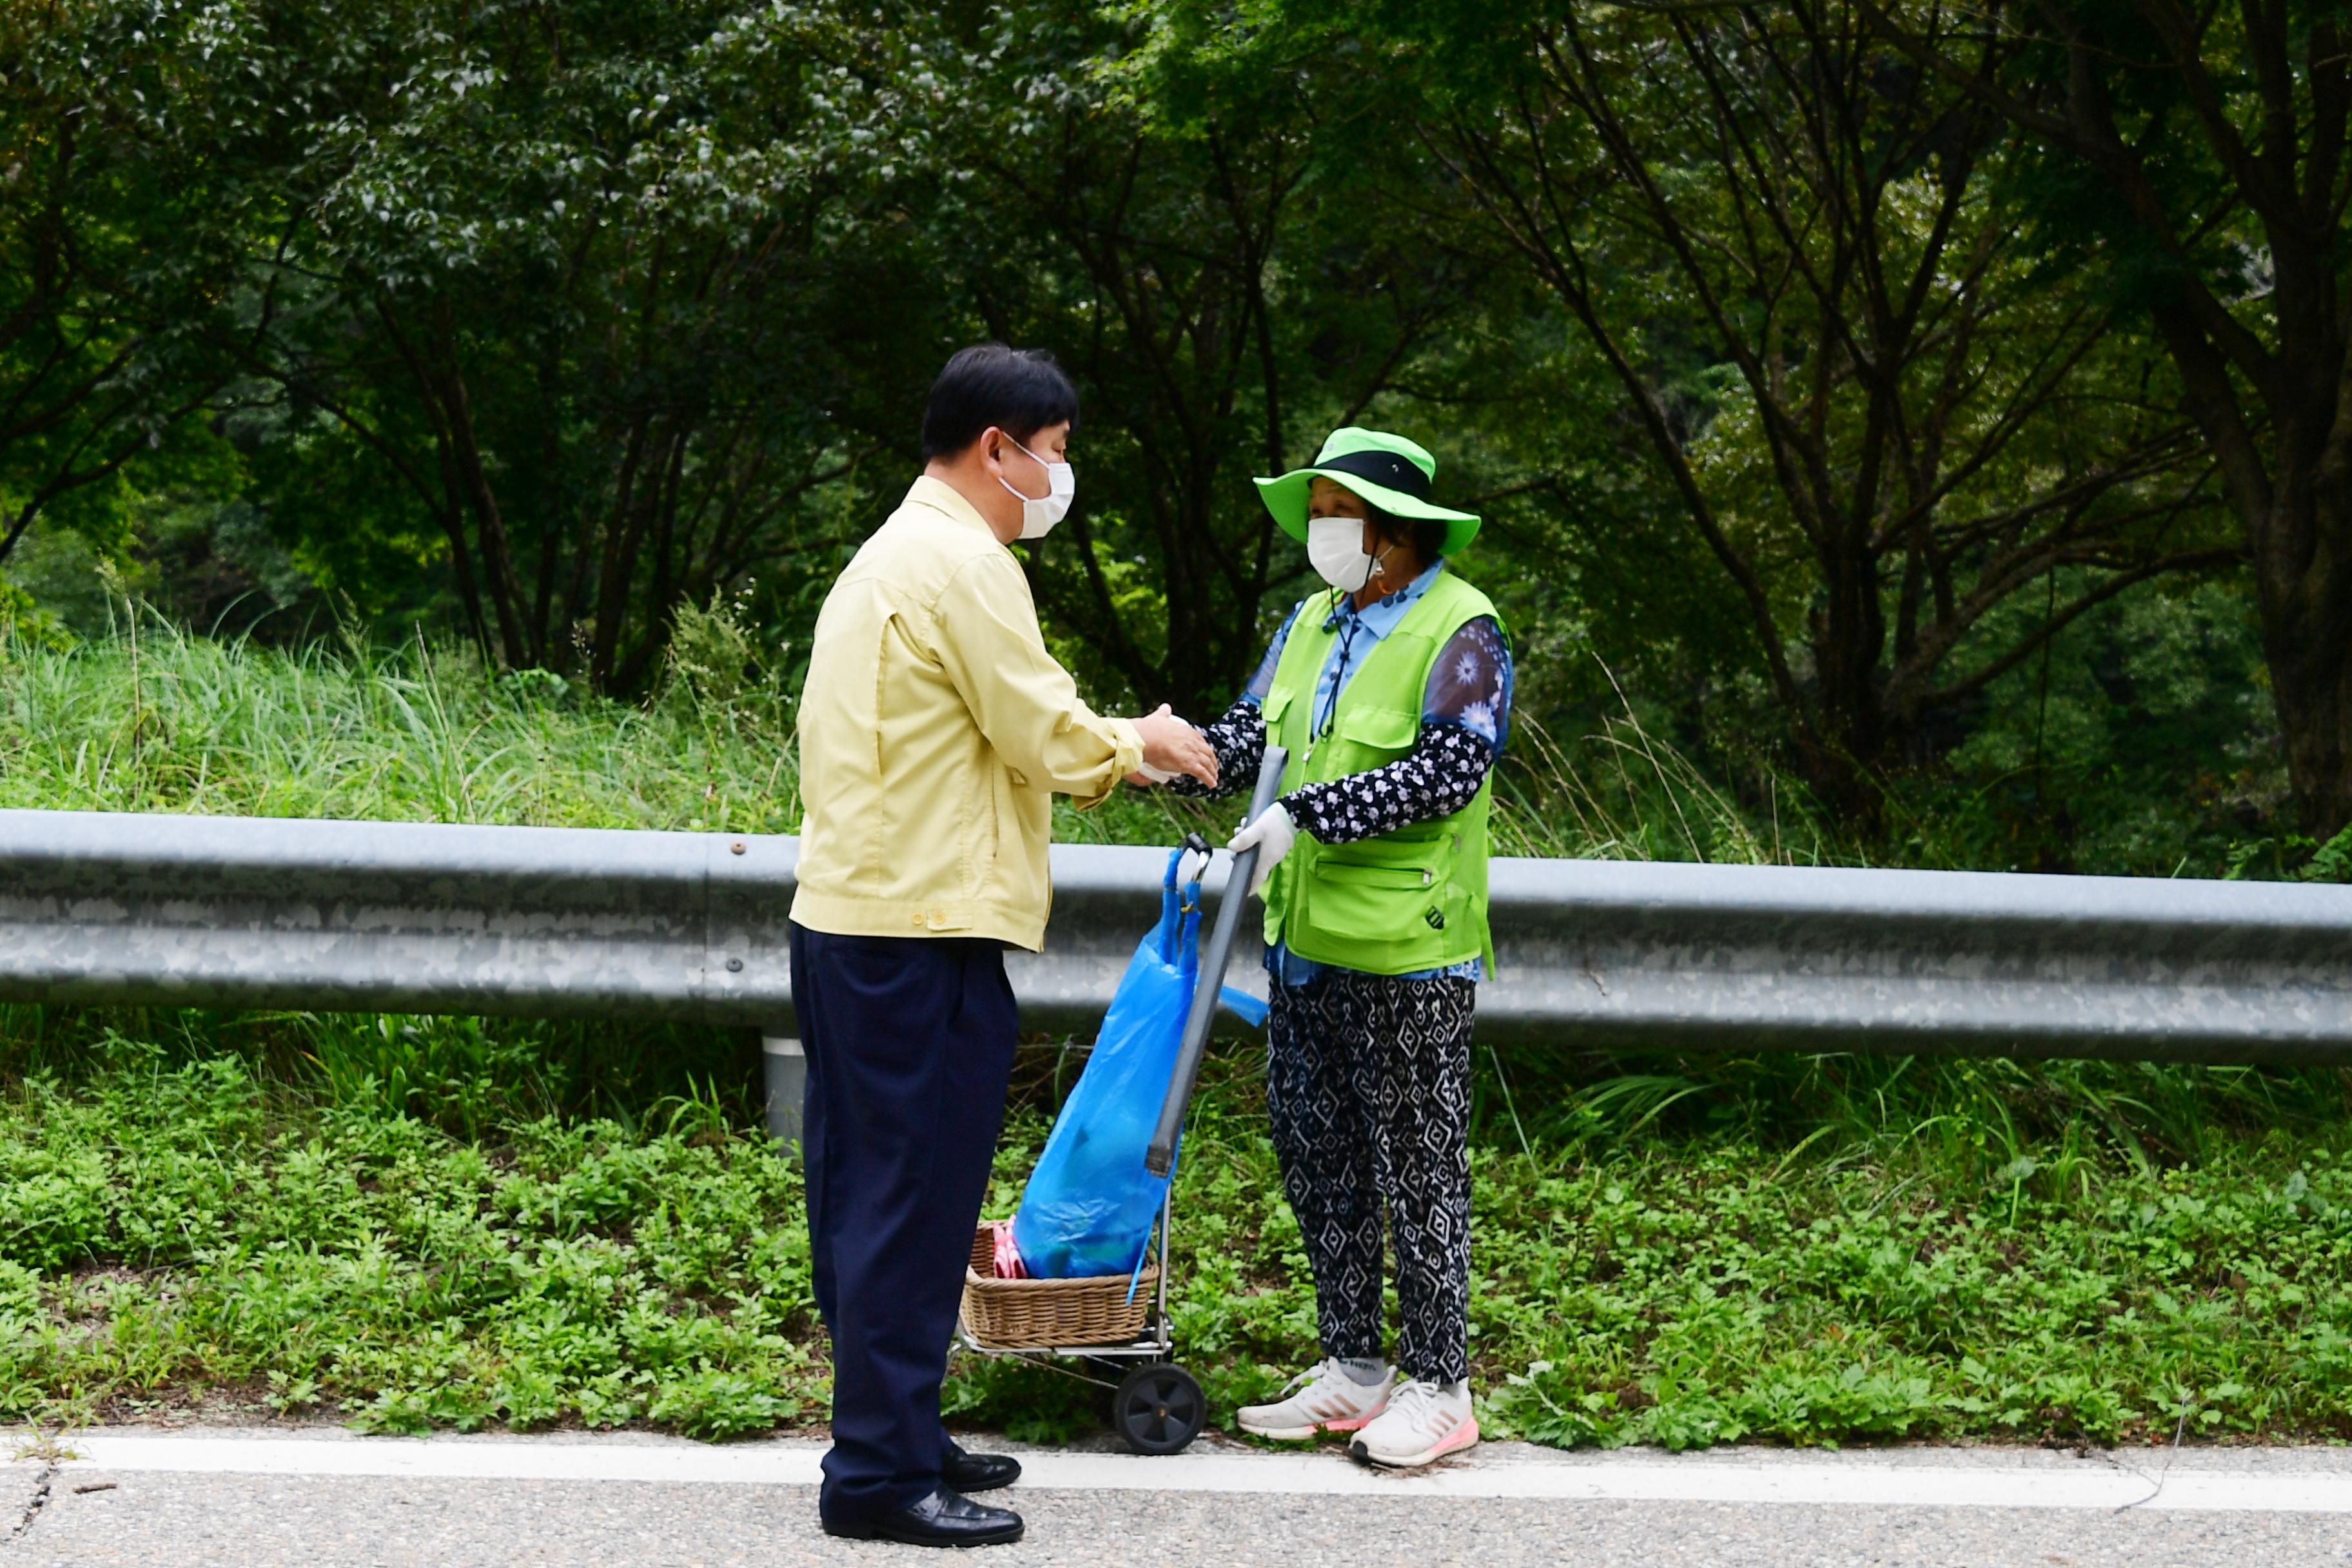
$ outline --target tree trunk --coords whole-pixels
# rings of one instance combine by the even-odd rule
[[[2290,780],[2306,830],[2324,841],[2352,825],[2352,488],[2347,485],[2345,454],[2338,447],[2307,478],[2296,474],[2283,484],[2255,556],[2255,572],[2274,707],[2282,730]]]
[[[2196,12],[2174,0],[2137,0],[2128,10],[2017,0],[2014,17],[1983,12],[1993,27],[2062,44],[2063,68],[2012,92],[1949,55],[1939,11],[1919,16],[1897,5],[1861,0],[1874,26],[1910,57],[2097,176],[2114,199],[2094,221],[2126,246],[2127,273],[2163,281],[2148,317],[2180,374],[2185,401],[2211,451],[2252,565],[2274,707],[2303,826],[2323,839],[2352,825],[2352,333],[2347,333],[2347,169],[2352,169],[2352,84],[2342,32],[2324,9],[2252,5]],[[2237,214],[2260,228],[2271,284],[2253,310],[2240,249],[2204,244]],[[2252,100],[2263,112],[2258,129],[2240,109]]]

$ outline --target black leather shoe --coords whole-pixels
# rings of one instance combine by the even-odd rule
[[[1006,1487],[1018,1480],[1023,1469],[1017,1458],[1008,1456],[969,1453],[950,1440],[942,1468],[942,1484],[950,1490],[967,1494]]]
[[[959,1548],[1015,1542],[1023,1538],[1024,1523],[1018,1513],[972,1501],[944,1486],[913,1505],[871,1520],[824,1523],[827,1534],[853,1539],[883,1540],[919,1546]]]

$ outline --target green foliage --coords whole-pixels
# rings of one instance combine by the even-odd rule
[[[212,6],[77,0],[8,19],[0,214],[0,500],[12,509],[88,457],[6,559],[21,626],[101,635],[122,589],[183,623],[309,642],[350,621],[380,643],[469,644],[488,664],[552,671],[578,692],[647,697],[683,725],[668,639],[723,601],[763,690],[794,691],[822,594],[911,473],[921,388],[952,346],[990,336],[1054,348],[1081,382],[1079,510],[1023,554],[1053,644],[1106,709],[1166,698],[1202,718],[1227,701],[1308,575],[1246,482],[1301,458],[1342,419],[1409,429],[1440,455],[1440,490],[1489,520],[1459,566],[1503,605],[1519,644],[1519,707],[1589,778],[1633,731],[1690,757],[1769,855],[2096,869],[2298,869],[2336,824],[2279,819],[2313,791],[2263,662],[2284,644],[2234,571],[2206,596],[2133,586],[2140,572],[2221,566],[2214,486],[2168,357],[2143,318],[2167,277],[2099,180],[1969,98],[1958,79],[1912,69],[1847,0],[1742,11],[1168,0],[935,7],[604,1],[551,14],[441,0]],[[2259,239],[2180,108],[2179,74],[2150,57],[2116,110],[2160,157],[2163,195],[2201,219],[2184,265],[2231,282],[2229,309],[2262,335]],[[1523,842],[1755,857],[1660,795],[1587,831],[1559,796]],[[2029,81],[2056,47],[1906,5],[1899,16]],[[1169,816],[1120,805],[1072,831],[1155,834]],[[2031,779],[2021,765],[2020,689],[2032,689]],[[2250,23],[2224,19],[2211,48],[2245,47]]]
[[[788,708],[765,689],[730,691],[725,700],[636,709],[585,695],[546,673],[493,677],[468,650],[417,644],[388,651],[356,643],[341,657],[318,645],[289,653],[247,642],[221,643],[127,619],[122,636],[64,649],[15,639],[0,646],[0,800],[16,806],[779,832],[797,822]]]
[[[0,1406],[10,1418],[76,1419],[221,1389],[289,1413],[326,1405],[365,1431],[656,1420],[706,1437],[770,1427],[811,1409],[822,1377],[805,1343],[810,1287],[794,1173],[755,1139],[629,1131],[613,1121],[512,1123],[491,1143],[473,1144],[362,1102],[304,1113],[278,1107],[236,1057],[171,1065],[121,1061],[74,1090],[46,1076],[21,1081],[9,1095],[0,1144],[0,1189],[12,1216],[0,1282]]]
[[[753,632],[742,595],[679,611],[677,643],[644,705],[612,702],[544,669],[491,674],[467,647],[275,647],[194,637],[117,604],[118,632],[78,644],[41,619],[0,619],[0,804],[28,806],[761,832],[797,829],[791,648],[774,650]],[[1766,763],[1729,784],[1694,756],[1679,716],[1612,691],[1588,733],[1558,736],[1524,710],[1496,782],[1496,842],[1504,854],[1776,864],[1895,863],[1971,868],[2065,868],[2152,875],[2342,877],[2341,850],[2260,829],[2285,796],[2279,767],[2250,717],[2251,631],[2228,595],[2117,605],[2056,647],[2047,707],[2034,700],[2038,671],[2012,673],[1964,756],[1976,777],[1899,779],[1891,805],[1903,834],[1894,845],[1860,838],[1795,780]],[[1055,833],[1060,841],[1168,845],[1196,829],[1222,841],[1241,806],[1127,789],[1086,813],[1057,801]],[[2192,789],[2172,784],[2194,763]]]
[[[2352,1433],[2352,1189],[2340,1079],[2087,1064],[1918,1064],[1846,1058],[1572,1065],[1512,1058],[1522,1105],[1536,1084],[1561,1093],[1562,1111],[1526,1129],[1491,1114],[1476,1134],[1473,1345],[1489,1430],[1558,1444],[1699,1446],[1751,1436],[1812,1444],[1922,1436],[2118,1441],[2168,1435],[2183,1407],[2200,1434]],[[1246,1062],[1224,1059],[1190,1134],[1175,1225],[1178,1333],[1219,1411],[1265,1395],[1313,1353],[1314,1317],[1304,1253],[1280,1190]],[[1091,1406],[1045,1374],[988,1363],[959,1373],[959,1401],[973,1415],[1062,1435],[1093,1418]],[[1018,1121],[1000,1163],[992,1212],[1009,1212],[1045,1123]],[[2195,1140],[2200,1158],[2184,1165],[2137,1157],[2167,1137]],[[1479,1088],[1492,1097],[1508,1082],[1492,1061]]]
[[[2126,1442],[2165,1436],[2185,1410],[2195,1435],[2352,1437],[2352,1158],[2339,1076],[2119,1065],[1764,1058],[1633,1061],[1526,1052],[1485,1060],[1476,1077],[1474,1358],[1488,1430],[1557,1444],[1841,1443],[1920,1436]],[[745,1099],[707,1086],[654,1100],[639,1077],[635,1121],[551,1114],[520,1088],[565,1074],[510,1037],[478,1124],[417,1120],[360,1071],[404,1037],[415,1060],[456,1050],[416,1021],[302,1023],[308,1051],[287,1055],[247,1026],[194,1016],[46,1020],[25,1009],[0,1031],[0,1419],[68,1421],[183,1406],[340,1415],[366,1430],[646,1423],[713,1437],[823,1418],[823,1336],[814,1321],[797,1175],[749,1131]],[[1312,1288],[1267,1139],[1253,1052],[1213,1053],[1178,1184],[1174,1301],[1181,1353],[1226,1416],[1314,1354]],[[962,1358],[946,1391],[950,1416],[1050,1441],[1088,1427],[1100,1414],[1085,1386],[1017,1363]],[[1010,1213],[1076,1062],[1026,1052],[988,1211]],[[590,1058],[624,1069],[639,1042],[605,1031]]]
[[[255,337],[223,426],[252,458],[257,496],[318,577],[377,610],[424,608],[510,668],[539,666],[629,692],[651,682],[676,609],[812,558],[824,567],[844,555],[843,511],[863,519],[899,476],[861,486],[861,461],[911,437],[900,417],[950,331],[920,305],[867,309],[876,287],[919,296],[902,227],[880,216],[912,169],[893,121],[917,61],[887,13],[839,5],[596,5],[549,12],[423,0],[390,5],[308,0],[219,15],[205,51],[217,91],[256,116],[226,160],[285,204],[287,222],[248,236]]]
[[[211,103],[204,72],[173,47],[186,19],[137,0],[66,0],[62,4],[0,9],[0,562],[7,558],[37,521],[100,534],[111,531],[132,464],[144,479],[206,477],[221,454],[214,434],[191,418],[229,378],[233,362],[222,341],[232,326],[223,308],[235,271],[232,240],[247,210],[238,194],[188,177]]]
[[[2290,811],[2275,724],[2262,674],[2258,631],[2247,596],[2221,584],[2130,596],[2102,606],[1990,688],[1945,768],[1916,773],[1894,784],[1892,855],[1908,863],[1979,869],[2074,870],[2149,876],[2293,875],[2312,847],[2263,830]],[[2042,605],[2012,605],[2011,618],[2039,616]]]

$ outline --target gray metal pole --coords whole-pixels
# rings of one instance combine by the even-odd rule
[[[766,1121],[771,1136],[781,1146],[778,1152],[793,1160],[799,1159],[803,1122],[803,1104],[806,1089],[806,1058],[799,1037],[766,1034],[762,1039],[765,1075]]]
[[[1241,913],[1260,852],[1254,847],[1234,858],[1210,939],[1202,957],[1199,984],[1194,994],[1171,1083],[1146,1159],[1147,1171],[1163,1177],[1171,1171],[1175,1150],[1207,1043]],[[1286,748],[1266,746],[1246,820],[1254,820],[1274,802],[1286,762]]]

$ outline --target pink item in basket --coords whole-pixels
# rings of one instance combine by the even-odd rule
[[[1029,1277],[1013,1238],[1012,1221],[1004,1220],[991,1223],[993,1245],[992,1277],[1008,1279],[1022,1279]]]

